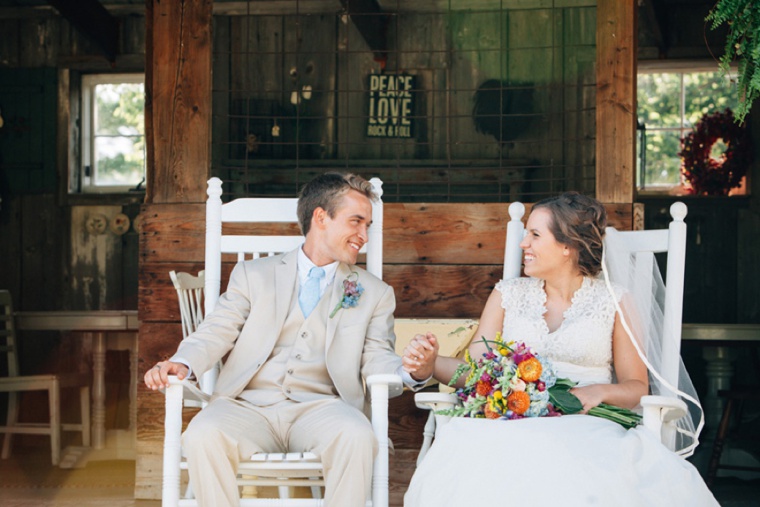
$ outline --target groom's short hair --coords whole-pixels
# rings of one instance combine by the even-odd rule
[[[372,201],[376,201],[377,197],[370,183],[365,179],[358,175],[347,173],[328,172],[317,176],[305,185],[300,191],[297,209],[298,221],[302,233],[305,237],[310,229],[314,210],[320,207],[326,211],[330,217],[334,218],[338,206],[342,197],[351,190],[355,190],[362,194]]]

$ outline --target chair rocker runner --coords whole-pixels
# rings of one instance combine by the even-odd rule
[[[680,342],[686,244],[686,225],[684,221],[687,211],[683,203],[677,202],[672,205],[670,210],[673,220],[667,229],[659,230],[614,232],[619,235],[626,250],[635,260],[635,270],[643,272],[654,269],[653,254],[667,252],[667,276],[663,330],[667,342],[677,344],[675,350],[663,348],[661,374],[670,385],[678,386],[680,357],[679,352]],[[674,451],[677,431],[676,422],[687,414],[687,405],[671,392],[656,396],[650,395],[642,397],[643,425],[659,438],[664,445]],[[444,393],[417,393],[414,401],[420,409],[432,410],[423,432],[423,443],[417,462],[419,466],[432,444],[437,429],[450,420],[448,416],[436,415],[436,411],[452,408],[459,402],[454,394]],[[522,220],[525,213],[525,205],[515,201],[509,207],[510,220],[507,226],[503,278],[508,279],[520,277],[522,253],[520,246],[525,230]]]
[[[82,374],[48,375],[20,375],[19,371],[12,299],[9,291],[0,290],[0,352],[7,354],[7,366],[8,376],[0,378],[0,392],[8,392],[8,401],[7,422],[5,426],[0,426],[0,433],[5,433],[2,450],[2,459],[7,459],[10,455],[12,434],[36,434],[49,435],[51,439],[51,459],[53,465],[59,465],[61,450],[61,431],[74,431],[82,433],[82,445],[86,447],[90,446],[90,392],[88,375]],[[19,402],[18,392],[48,391],[50,420],[47,424],[18,422]],[[61,423],[60,390],[63,388],[78,388],[80,395],[80,412],[81,422],[77,424]],[[70,465],[64,461],[61,466]]]
[[[204,278],[205,315],[210,314],[217,302],[220,294],[222,254],[235,254],[239,263],[247,257],[257,258],[293,250],[303,242],[303,236],[259,236],[223,235],[222,223],[296,223],[297,198],[242,198],[223,204],[221,200],[221,179],[211,178],[208,183],[206,210],[206,252]],[[280,499],[260,498],[241,498],[241,506],[323,506],[320,487],[324,486],[323,467],[318,456],[310,452],[300,453],[256,453],[249,460],[240,462],[238,473],[238,486],[278,486]],[[192,401],[206,403],[214,389],[218,371],[212,370],[203,374],[200,389],[190,382],[171,377],[165,400],[166,405],[162,505],[166,507],[198,505],[189,487],[185,498],[180,499],[180,484],[181,470],[188,468],[181,451],[182,413],[183,402]],[[379,447],[373,468],[371,501],[366,504],[375,507],[388,507],[388,398],[402,394],[402,380],[395,374],[370,376],[367,380],[367,389],[371,399],[372,425]],[[369,241],[362,250],[366,255],[367,271],[382,279],[383,203],[379,200],[372,205],[372,226],[369,230]],[[290,498],[289,487],[307,486],[312,488],[314,499]],[[382,197],[382,182],[374,177],[370,182],[376,194]],[[175,285],[179,293],[182,280],[188,281],[190,275],[177,273]],[[189,307],[183,311],[183,337],[195,327],[184,328],[185,316],[193,317]]]

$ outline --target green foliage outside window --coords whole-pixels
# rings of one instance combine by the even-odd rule
[[[736,120],[741,123],[749,111],[753,102],[760,94],[760,6],[756,0],[719,0],[707,16],[706,21],[712,21],[713,30],[726,22],[728,26],[728,31],[724,54],[721,58],[721,67],[725,73],[730,74],[729,66],[734,60],[738,60],[738,86],[740,100],[736,109]]]
[[[719,70],[714,72],[662,73],[643,73],[638,76],[637,96],[639,125],[645,127],[645,163],[643,172],[640,158],[638,170],[638,187],[643,188],[659,188],[677,186],[680,182],[680,173],[681,161],[678,154],[681,149],[681,140],[693,127],[704,114],[723,110],[728,107],[735,110],[738,102],[735,87]],[[637,153],[641,156],[641,145]],[[639,135],[639,144],[643,138]]]
[[[123,83],[119,84],[100,84],[95,87],[95,127],[94,136],[96,181],[99,186],[118,185],[135,185],[142,180],[145,169],[144,102],[144,85],[140,83]]]

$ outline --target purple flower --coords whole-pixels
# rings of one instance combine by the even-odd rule
[[[358,281],[358,273],[352,271],[343,282],[343,295],[331,313],[329,317],[333,318],[338,311],[342,308],[346,309],[358,306],[359,299],[364,290],[363,286]]]

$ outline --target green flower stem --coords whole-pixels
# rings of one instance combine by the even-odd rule
[[[630,410],[606,404],[600,404],[599,406],[591,408],[588,412],[588,415],[604,418],[622,425],[628,429],[633,428],[641,422],[642,417],[641,415]]]

